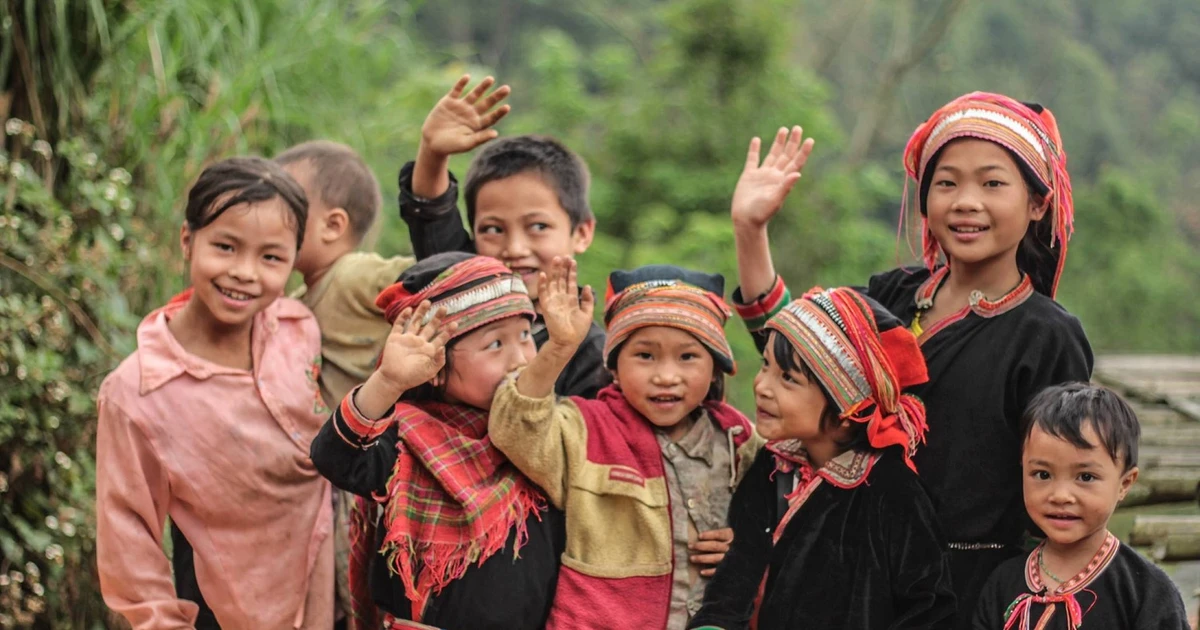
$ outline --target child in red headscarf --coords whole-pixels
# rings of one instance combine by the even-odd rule
[[[1020,553],[1028,520],[1022,506],[1019,428],[1020,415],[1033,396],[1050,385],[1090,379],[1094,356],[1079,321],[1054,300],[1072,227],[1073,207],[1065,153],[1055,120],[1049,109],[980,91],[955,99],[919,126],[906,147],[904,162],[907,173],[918,186],[920,211],[924,217],[924,267],[898,269],[872,276],[865,291],[916,333],[931,379],[912,391],[926,403],[930,438],[915,460],[950,543],[952,576],[958,603],[957,628],[967,628],[982,585],[996,565]],[[732,203],[741,287],[733,301],[761,346],[766,342],[763,322],[790,301],[785,285],[775,274],[769,251],[767,225],[800,175],[813,145],[798,128],[780,130],[767,157],[759,164],[759,142],[755,138]]]
[[[495,448],[486,427],[495,388],[507,373],[528,363],[536,353],[529,326],[534,317],[533,304],[520,277],[494,258],[447,252],[410,266],[376,301],[392,326],[378,368],[364,384],[351,390],[311,444],[312,459],[318,470],[338,487],[382,505],[382,513],[364,533],[352,529],[350,580],[355,628],[440,628],[448,630],[536,630],[543,626],[550,607],[563,543],[563,513],[547,505],[544,495]]]
[[[818,287],[770,318],[762,368],[755,378],[756,428],[768,441],[735,494],[730,507],[730,523],[735,533],[732,546],[705,593],[704,605],[690,627],[782,629],[801,628],[860,630],[951,628],[955,599],[950,586],[949,554],[932,505],[918,479],[912,459],[926,432],[924,406],[903,389],[926,382],[926,368],[914,336],[880,304],[848,288],[821,291]]]

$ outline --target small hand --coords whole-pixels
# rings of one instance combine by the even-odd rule
[[[397,397],[402,393],[432,380],[445,365],[445,346],[455,328],[456,324],[442,325],[442,319],[445,315],[444,308],[439,307],[432,315],[428,322],[424,321],[431,308],[430,302],[424,301],[415,309],[404,309],[396,319],[385,343],[377,372],[380,378],[394,389]]]
[[[469,92],[463,93],[470,80],[469,75],[463,75],[446,95],[442,97],[431,111],[423,124],[421,142],[422,148],[435,154],[446,156],[468,151],[496,137],[499,133],[491,128],[509,113],[510,107],[506,105],[494,107],[510,94],[509,86],[502,86],[488,94],[488,90],[496,81],[488,76]]]
[[[731,528],[722,529],[700,532],[697,541],[689,544],[689,550],[694,553],[689,557],[692,564],[708,566],[700,571],[700,576],[709,577],[715,574],[716,567],[723,559],[728,551],[733,540],[734,534]]]
[[[796,125],[790,132],[785,128],[780,128],[766,157],[760,164],[760,139],[756,137],[751,140],[744,169],[738,181],[733,195],[731,212],[733,223],[753,227],[765,226],[782,206],[784,200],[801,176],[801,172],[812,150],[814,142],[813,138],[803,139],[803,129]]]
[[[595,299],[590,287],[585,288],[581,295],[577,282],[577,262],[571,259],[556,256],[551,265],[549,276],[544,272],[539,274],[538,294],[539,306],[551,342],[566,347],[577,348],[585,338],[592,324]]]

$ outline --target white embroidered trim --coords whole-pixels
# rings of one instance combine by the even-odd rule
[[[519,277],[502,277],[442,301],[436,302],[423,319],[423,323],[428,323],[440,306],[444,308],[447,316],[453,315],[492,300],[514,293],[528,295],[528,289]]]
[[[991,110],[973,108],[953,113],[943,119],[934,129],[931,133],[927,144],[933,144],[938,135],[942,133],[946,127],[954,123],[967,118],[978,118],[1002,125],[1025,140],[1036,151],[1043,161],[1047,159],[1039,139],[1023,125],[1013,118]]]
[[[861,398],[871,398],[871,391],[865,377],[847,353],[835,335],[828,328],[825,324],[803,308],[800,304],[795,302],[784,308],[797,317],[808,328],[813,331],[826,349],[834,356],[845,373],[849,375],[857,388]]]

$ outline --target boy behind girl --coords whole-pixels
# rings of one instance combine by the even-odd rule
[[[1109,518],[1138,477],[1137,459],[1140,430],[1136,415],[1126,402],[1109,389],[1087,383],[1071,383],[1047,388],[1032,400],[1025,413],[1022,462],[1026,511],[1047,538],[1026,558],[1014,558],[1000,565],[985,584],[974,620],[974,630],[996,630],[1012,628],[1077,629],[1086,621],[1088,630],[1123,629],[1188,630],[1182,596],[1163,571],[1120,542],[1108,529]]]
[[[430,112],[424,124],[417,159],[403,166],[399,178],[401,216],[407,224],[417,259],[448,251],[466,251],[496,258],[522,277],[536,305],[539,272],[548,270],[555,257],[573,258],[587,250],[594,236],[595,220],[587,200],[590,176],[583,160],[551,137],[539,136],[516,136],[490,142],[471,162],[464,187],[469,233],[465,230],[457,207],[458,183],[448,169],[449,156],[471,150],[499,136],[492,127],[509,112],[509,105],[498,105],[511,93],[507,85],[487,93],[494,81],[490,76],[464,95],[470,76],[463,76]],[[610,379],[603,363],[604,330],[593,322],[587,337],[554,386],[557,394],[592,398]],[[533,327],[534,341],[540,348],[549,338],[540,314]]]
[[[287,149],[274,159],[302,186],[310,203],[305,235],[294,268],[303,276],[305,285],[293,295],[313,311],[321,331],[322,365],[318,380],[325,406],[334,409],[352,388],[364,382],[372,372],[391,327],[374,301],[381,291],[391,285],[401,273],[415,262],[411,257],[384,258],[375,253],[356,251],[376,220],[382,203],[379,182],[358,154],[345,145],[327,141],[309,141]],[[339,610],[349,613],[350,593],[347,581],[350,548],[349,523],[354,495],[335,490],[334,524],[336,583]]]

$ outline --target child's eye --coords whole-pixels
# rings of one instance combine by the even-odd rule
[[[990,180],[983,185],[986,187],[1000,187],[1006,185],[1006,182],[998,180]]]
[[[500,340],[495,340],[486,345],[484,350],[491,350],[498,349],[502,346]]]
[[[478,228],[481,235],[494,235],[502,233],[500,226],[489,225]]]
[[[941,188],[951,187],[955,186],[955,182],[948,180],[939,180],[934,183],[934,187],[943,187]]]
[[[547,230],[551,227],[548,224],[539,222],[539,223],[530,224],[529,229],[532,231],[539,232]]]
[[[636,352],[633,357],[643,360],[650,360],[654,357],[650,354],[652,353],[642,351],[644,352]]]
[[[284,260],[283,258],[277,255],[269,254],[264,256],[265,259],[271,262],[283,262]]]
[[[1086,483],[1091,482],[1097,480],[1097,478],[1094,474],[1085,472],[1079,475],[1079,480]]]
[[[790,372],[784,372],[782,376],[782,381],[789,383],[796,383],[797,381]]]
[[[1051,477],[1048,472],[1043,470],[1035,470],[1029,475],[1032,477],[1039,480],[1047,480]]]
[[[227,243],[217,242],[213,244],[217,249],[222,251],[229,252],[233,251],[233,246]]]
[[[524,330],[520,332],[520,339],[521,341],[525,341],[529,339],[531,335],[530,336],[530,331]]]
[[[697,359],[701,356],[699,354],[691,352],[681,354],[681,360],[686,361],[692,361]]]

